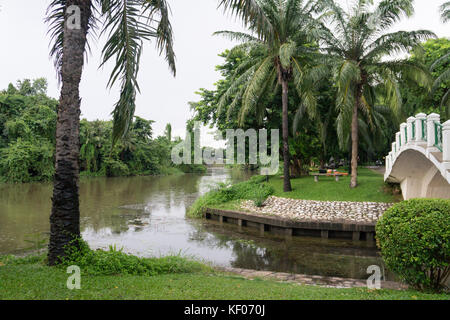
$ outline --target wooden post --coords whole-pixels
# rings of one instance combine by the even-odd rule
[[[238,230],[241,231],[242,231],[243,220],[242,219],[238,219]]]
[[[321,237],[324,239],[328,239],[328,230],[322,230],[321,233]]]
[[[367,232],[366,235],[366,241],[369,242],[373,242],[374,240],[374,233],[372,232]]]
[[[224,221],[224,217],[221,215],[219,215],[219,223],[222,224],[223,224]]]
[[[263,236],[264,236],[265,232],[265,224],[261,223],[259,227],[260,231],[260,235]]]
[[[288,238],[292,237],[293,233],[293,229],[291,228],[286,228],[285,230],[285,234]]]
[[[359,241],[360,239],[360,232],[358,231],[354,231],[352,236],[352,240],[355,241]]]

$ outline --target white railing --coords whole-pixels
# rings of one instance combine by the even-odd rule
[[[426,154],[437,152],[442,152],[442,164],[450,170],[450,120],[442,124],[440,122],[440,115],[433,113],[427,116],[425,113],[420,113],[413,117],[408,118],[406,123],[402,123],[400,126],[400,131],[395,134],[395,142],[392,143],[392,150],[386,157],[386,173],[385,178],[388,177],[396,160],[400,153],[407,149],[420,147],[423,148]]]

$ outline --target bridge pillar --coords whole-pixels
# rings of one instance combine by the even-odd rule
[[[415,130],[415,134],[413,138],[413,124],[414,124],[416,120],[417,119],[413,117],[409,117],[407,120],[407,142],[410,143],[414,143],[416,138],[416,134],[417,130]]]
[[[426,135],[424,134],[426,131],[426,127],[424,127],[424,125],[426,126],[426,121],[427,117],[426,114],[422,113],[420,113],[416,115],[416,122],[415,126],[416,130],[416,137],[415,141],[418,143],[424,143],[426,140]]]
[[[407,127],[407,123],[402,123],[400,126],[400,135],[401,147],[405,147],[407,143],[407,135],[406,131]]]
[[[443,124],[442,131],[443,135],[442,139],[443,155],[443,160],[444,164],[447,169],[450,169],[450,119]]]
[[[435,122],[440,122],[440,115],[435,113],[433,113],[427,116],[427,148],[432,152],[438,152],[439,150],[434,146],[436,141],[435,140]]]

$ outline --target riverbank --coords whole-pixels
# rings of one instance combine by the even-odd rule
[[[284,300],[413,300],[450,299],[450,294],[429,294],[411,290],[370,290],[366,288],[353,288],[347,289],[331,288],[268,280],[257,277],[252,280],[246,278],[242,275],[236,275],[220,271],[215,271],[207,268],[200,271],[180,273],[170,273],[151,276],[137,275],[103,275],[81,274],[81,290],[69,290],[66,286],[68,275],[64,268],[46,266],[43,261],[27,258],[8,262],[5,256],[0,256],[0,300],[21,299],[82,300],[89,299],[100,300],[109,299],[114,300],[133,299],[163,299],[186,300],[208,299],[231,300],[262,300],[267,299]]]

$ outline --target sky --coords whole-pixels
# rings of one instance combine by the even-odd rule
[[[137,98],[136,116],[156,121],[153,128],[156,134],[162,134],[167,123],[171,123],[174,136],[184,137],[186,121],[192,116],[188,101],[199,101],[199,96],[194,93],[200,88],[213,89],[216,81],[220,78],[220,74],[215,70],[215,66],[222,63],[223,59],[217,55],[236,44],[223,38],[211,35],[216,31],[223,30],[244,31],[242,24],[233,17],[224,14],[222,9],[217,9],[218,0],[169,0],[173,14],[171,19],[175,36],[175,50],[177,57],[177,78],[172,76],[163,57],[158,56],[153,43],[147,43],[144,48],[138,80],[142,92]],[[59,98],[59,89],[52,61],[49,57],[49,37],[47,33],[48,26],[44,22],[45,13],[50,0],[0,0],[0,90],[20,79],[46,77],[49,83],[48,95]],[[110,90],[106,86],[111,69],[111,64],[99,69],[100,56],[104,38],[91,43],[91,53],[84,71],[80,89],[82,117],[91,120],[111,120],[111,112],[119,94],[118,84]],[[450,23],[444,24],[440,21],[438,8],[445,0],[415,0],[415,15],[409,19],[403,19],[392,31],[426,29],[433,31],[440,37],[450,37]],[[202,145],[217,146],[210,129],[204,128],[202,132]],[[338,0],[344,5],[351,4],[352,0]]]

